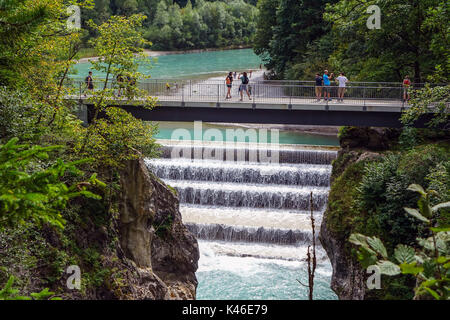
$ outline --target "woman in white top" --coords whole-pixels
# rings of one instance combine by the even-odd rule
[[[337,80],[339,84],[338,93],[338,102],[343,102],[344,95],[346,90],[346,84],[348,81],[348,80],[343,72],[341,72],[339,77],[336,78],[336,82]]]

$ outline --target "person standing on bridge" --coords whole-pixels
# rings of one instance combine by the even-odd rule
[[[87,90],[93,91],[94,89],[94,87],[92,75],[92,71],[89,71],[88,75],[85,79],[86,86],[85,93],[85,97],[87,96],[86,91]]]
[[[241,81],[242,82],[239,88],[240,95],[241,97],[240,101],[243,101],[243,92],[245,91],[247,94],[249,98],[250,101],[252,99],[248,90],[249,79],[246,72],[244,72],[241,77],[241,73],[239,76],[239,78]]]
[[[403,81],[403,85],[402,83],[403,89],[403,101],[406,102],[410,99],[409,88],[411,84],[411,82],[408,75],[406,75]]]
[[[346,84],[348,81],[347,77],[345,77],[345,75],[342,71],[339,76],[335,79],[338,81],[339,88],[338,89],[338,102],[344,102],[344,100],[343,100],[346,89]]]
[[[315,77],[315,95],[316,93],[317,102],[320,102],[322,94],[323,86],[323,78],[317,73]]]
[[[325,87],[324,95],[324,99],[326,102],[328,98],[328,101],[332,101],[331,96],[331,81],[334,75],[332,72],[331,75],[328,75],[328,70],[324,70],[323,79],[324,89]]]
[[[232,98],[231,93],[232,84],[233,80],[233,76],[232,72],[229,72],[228,76],[226,78],[227,94],[225,99],[230,99]]]

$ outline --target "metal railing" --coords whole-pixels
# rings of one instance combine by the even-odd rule
[[[168,100],[186,102],[240,102],[240,81],[234,82],[231,89],[232,99],[226,99],[227,87],[224,81],[175,80],[152,79],[136,83],[137,88],[145,91],[148,95],[157,97],[161,100]],[[248,103],[286,104],[291,105],[296,104],[317,103],[316,94],[316,87],[313,82],[306,82],[302,84],[289,84],[282,82],[259,81],[247,84],[251,98],[249,99],[246,92],[243,93],[243,101]],[[365,105],[369,103],[403,105],[404,88],[400,86],[381,86],[372,83],[363,86],[352,83],[345,88],[344,102],[353,105]],[[71,88],[73,93],[80,98],[91,95],[93,91],[87,90],[85,80],[69,79],[66,83],[66,87]],[[339,88],[335,84],[328,87],[321,87],[322,95],[322,103],[330,103],[337,102]],[[107,89],[114,89],[118,99],[120,92],[122,100],[126,94],[126,84],[110,80],[107,85]],[[104,80],[94,80],[94,91],[102,90],[104,86]],[[324,92],[329,92],[332,101],[324,101]],[[120,86],[125,87],[120,90]]]
[[[141,82],[150,83],[176,83],[185,85],[191,83],[196,83],[200,82],[214,84],[223,84],[226,82],[223,80],[217,80],[213,79],[205,80],[192,80],[188,79],[160,78],[161,79],[155,78],[156,79],[150,78],[152,79],[147,79]],[[276,85],[283,85],[306,86],[315,86],[315,80],[264,80],[258,79],[254,80],[250,78],[251,83],[255,84]],[[349,81],[346,86],[363,87],[403,87],[402,82],[391,82]],[[449,84],[443,83],[414,83],[412,82],[410,88],[423,88],[427,84],[434,86],[445,86]],[[84,82],[84,78],[73,77],[67,80],[69,81],[80,82]],[[337,82],[332,79],[331,84],[332,86],[336,86]],[[238,78],[234,78],[235,83],[240,81]],[[98,81],[105,81],[103,80],[99,80],[95,79]],[[109,81],[115,81],[114,79]]]

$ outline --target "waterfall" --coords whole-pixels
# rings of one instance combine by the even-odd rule
[[[230,276],[235,279],[261,272],[261,264],[265,262],[265,268],[278,277],[269,279],[273,283],[279,283],[281,278],[287,287],[294,270],[301,269],[306,257],[306,251],[312,240],[312,234],[310,216],[310,196],[313,192],[313,215],[315,219],[317,237],[323,213],[326,207],[330,185],[331,163],[337,156],[337,151],[330,148],[299,147],[288,145],[275,148],[271,145],[231,144],[196,142],[192,145],[185,142],[182,146],[169,143],[162,145],[162,159],[146,159],[147,166],[152,172],[177,191],[180,202],[180,210],[184,223],[199,241],[201,256],[198,269],[207,274],[208,280],[207,290],[221,286],[221,281],[226,281],[224,277]],[[330,276],[329,269],[320,266],[328,262],[326,255],[317,240],[318,277]],[[263,284],[259,284],[258,290],[265,290]],[[253,281],[259,282],[257,276],[252,276]]]
[[[313,194],[313,207],[316,219],[319,223],[327,202],[331,169],[330,163],[336,156],[336,151],[293,147],[263,150],[269,154],[273,152],[279,152],[278,163],[265,163],[258,161],[258,152],[251,154],[262,149],[256,145],[224,145],[208,143],[197,145],[192,146],[187,144],[181,146],[163,145],[163,159],[147,159],[147,165],[158,177],[177,190],[181,204],[180,209],[185,223],[189,229],[198,239],[230,242],[267,243],[282,245],[293,245],[311,242],[311,236],[309,215],[311,191]],[[217,154],[224,155],[222,160],[216,158]],[[213,154],[213,159],[204,156]],[[240,161],[236,161],[240,153]],[[256,161],[248,161],[249,157]]]
[[[243,147],[239,146],[232,148],[225,147],[221,149],[216,146],[196,146],[177,144],[177,146],[169,145],[163,145],[161,150],[163,158],[172,158],[199,159],[198,154],[202,159],[209,160],[234,161],[265,162],[259,151],[259,147],[254,146]],[[279,158],[279,163],[302,164],[309,164],[330,165],[332,161],[336,158],[336,151],[326,150],[322,150],[300,149],[291,147],[280,149],[264,148],[268,156],[277,151]]]

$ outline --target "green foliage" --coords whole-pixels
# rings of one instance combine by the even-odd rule
[[[373,225],[375,233],[383,238],[390,249],[396,246],[400,240],[404,243],[411,244],[415,242],[416,237],[425,232],[423,227],[415,223],[413,218],[401,209],[406,206],[411,207],[416,201],[416,195],[411,191],[406,191],[409,185],[416,184],[428,186],[429,175],[445,163],[449,153],[445,149],[430,145],[416,147],[400,154],[388,154],[379,161],[368,164],[365,168],[364,175],[358,188],[358,206],[360,211],[368,213],[369,225]],[[440,186],[442,190],[450,188],[450,184]],[[438,198],[431,200],[436,202]]]
[[[431,128],[434,129],[440,128],[446,130],[450,129],[449,124],[449,117],[450,89],[450,85],[444,86],[437,86],[433,87],[427,84],[424,89],[417,90],[413,92],[412,98],[410,103],[411,107],[405,110],[402,114],[401,121],[406,126],[412,126],[419,118],[419,117],[427,113],[435,113],[435,115],[427,125]]]
[[[80,150],[80,156],[93,158],[96,164],[100,164],[107,167],[119,168],[123,166],[125,161],[136,159],[143,156],[148,157],[155,157],[158,153],[158,149],[154,135],[157,131],[157,127],[150,123],[146,123],[135,118],[129,113],[120,108],[108,107],[105,112],[107,117],[98,119],[91,129],[90,137],[84,145],[75,145],[75,151]],[[85,142],[81,138],[79,142]]]
[[[447,28],[433,21],[438,13],[433,10],[441,6],[445,6],[445,1],[439,0],[430,1],[426,0],[407,2],[400,0],[387,0],[383,1],[373,0],[362,2],[355,0],[342,0],[333,5],[328,4],[325,16],[326,20],[333,23],[333,32],[336,38],[337,49],[330,59],[338,61],[339,68],[347,70],[353,76],[361,75],[359,79],[384,81],[393,80],[399,81],[404,74],[414,75],[414,82],[422,82],[424,79],[423,75],[428,75],[433,73],[436,64],[447,63],[445,57],[437,51],[433,49],[432,40],[438,34],[448,33]],[[366,24],[370,15],[365,12],[370,5],[378,5],[381,9],[382,14],[381,23],[381,29],[369,30]],[[440,40],[447,44],[450,39],[448,35]]]
[[[49,11],[46,5],[42,3],[32,3],[26,0],[9,0],[5,1],[0,1],[0,64],[5,67],[0,68],[0,85],[7,85],[16,86],[21,78],[17,78],[20,68],[31,63],[29,56],[23,55],[17,55],[18,51],[21,50],[30,36],[49,15]]]
[[[0,290],[0,300],[47,300],[56,293],[49,291],[47,287],[38,293],[31,293],[30,296],[23,296],[19,295],[19,290],[13,288],[13,286],[15,279],[13,276],[10,276],[4,288]],[[61,300],[57,297],[54,297],[49,300]]]
[[[35,125],[37,121],[40,110],[36,105],[32,103],[27,95],[21,92],[7,90],[6,87],[0,87],[0,141],[6,141],[14,137],[19,137],[25,139],[33,139],[36,133],[37,129]]]
[[[415,296],[420,297],[428,295],[438,300],[448,300],[450,292],[449,288],[450,282],[450,226],[443,226],[433,227],[432,218],[441,210],[450,207],[450,202],[441,203],[432,207],[431,198],[437,193],[433,190],[425,191],[421,186],[413,184],[408,187],[408,190],[416,192],[420,195],[418,202],[418,209],[408,208],[404,208],[406,212],[415,218],[427,224],[432,235],[426,239],[418,238],[418,243],[419,247],[416,251],[413,247],[402,244],[399,244],[395,249],[393,256],[389,259],[383,244],[379,238],[375,237],[368,237],[361,234],[352,234],[349,239],[350,242],[360,247],[358,251],[358,257],[364,268],[376,263],[381,273],[390,276],[395,276],[401,274],[414,276],[417,280],[417,284],[415,290]]]
[[[349,227],[353,225],[359,214],[356,200],[358,196],[358,192],[357,187],[363,175],[364,162],[360,162],[349,166],[334,180],[329,196],[327,215],[327,226],[334,235],[343,238],[349,237],[351,230]]]
[[[16,227],[31,222],[38,225],[45,223],[62,228],[65,222],[61,215],[61,210],[65,208],[71,199],[82,196],[94,198],[99,197],[87,190],[87,186],[99,184],[94,174],[88,182],[74,184],[68,187],[62,178],[67,174],[81,175],[77,167],[88,160],[81,160],[70,163],[65,163],[59,159],[49,165],[42,161],[49,160],[49,153],[59,148],[58,146],[48,147],[21,145],[17,144],[18,139],[14,138],[4,145],[0,145],[0,227]]]
[[[333,0],[311,1],[276,0],[260,0],[258,5],[260,12],[255,40],[255,52],[263,57],[267,67],[273,71],[276,77],[288,79],[313,79],[315,73],[327,69],[335,73],[343,71],[351,79],[358,81],[401,81],[406,74],[411,75],[415,83],[422,82],[426,80],[441,83],[447,82],[450,69],[450,62],[448,50],[450,43],[450,33],[446,23],[450,8],[446,0],[422,0],[406,2],[402,0]],[[370,5],[378,5],[381,10],[381,29],[371,29],[367,28],[367,21],[371,14],[366,12]]]
[[[304,55],[313,43],[324,35],[327,29],[322,17],[326,4],[330,0],[309,0],[305,1],[287,0],[261,0],[258,5],[260,11],[260,15],[257,26],[255,46],[255,52],[263,57],[267,67],[273,70],[277,77],[283,78],[287,70],[294,64],[304,61]]]
[[[164,219],[164,220],[159,223],[160,224],[154,223],[155,230],[155,234],[159,237],[162,238],[166,237],[169,233],[172,227],[173,223],[173,218],[171,215],[167,215]]]
[[[136,119],[122,109],[108,107],[116,87],[111,80],[120,74],[133,79],[135,83],[144,77],[136,71],[144,46],[149,45],[142,37],[143,16],[113,17],[107,21],[111,12],[96,26],[89,24],[97,36],[91,43],[96,54],[103,55],[94,67],[109,74],[103,88],[90,98],[97,113],[92,126],[84,127],[74,114],[74,105],[63,98],[72,92],[65,82],[79,50],[84,32],[67,30],[67,3],[82,5],[84,21],[92,0],[0,0],[0,146],[0,282],[9,284],[1,293],[2,298],[47,299],[52,293],[47,289],[33,293],[47,287],[65,297],[90,297],[100,287],[111,293],[115,290],[115,273],[123,279],[130,273],[116,253],[118,237],[115,223],[119,213],[118,204],[120,168],[124,161],[144,156],[155,156],[156,146],[153,136],[157,127]],[[61,284],[67,265],[80,265],[83,271],[82,292],[68,293]],[[154,105],[154,99],[142,95],[139,89],[129,81],[126,90],[126,96],[132,105],[134,100],[143,101],[149,109]],[[135,10],[134,1],[125,1],[119,8],[124,15]],[[111,3],[107,0],[95,2],[96,7]],[[138,0],[138,7],[151,2]],[[10,275],[15,277],[14,287]],[[104,184],[99,179],[109,182]]]
[[[189,0],[184,8],[175,2],[173,3],[163,0],[157,4],[155,14],[150,28],[146,32],[144,36],[154,44],[153,48],[159,50],[174,50],[200,48],[212,48],[242,45],[251,45],[256,25],[257,9],[252,5],[247,3],[242,0],[220,1],[196,1],[194,7]]]
[[[430,200],[433,205],[450,200],[449,194],[450,184],[448,166],[448,157],[449,147],[447,142],[415,146],[407,150],[401,149],[396,152],[387,152],[372,160],[358,161],[363,151],[341,152],[338,157],[333,163],[332,182],[327,209],[324,220],[327,228],[335,238],[346,243],[351,234],[358,233],[378,238],[382,241],[389,258],[393,255],[397,245],[402,244],[413,246],[417,245],[416,238],[421,237],[426,238],[430,236],[429,229],[405,211],[403,207],[414,207],[418,199],[417,192],[406,190],[410,184],[419,184],[429,189],[433,189],[440,192],[433,195]],[[409,274],[402,275],[383,279],[383,290],[375,290],[367,292],[367,299],[410,299],[414,296],[411,289],[416,284],[413,276]],[[357,257],[370,265],[377,264],[373,254],[378,252],[368,244],[368,251],[363,248],[357,252],[349,246],[343,247],[347,255]],[[433,218],[433,222],[443,225],[449,225],[450,219],[450,209],[441,209]],[[341,134],[345,136],[347,129],[343,129]]]
[[[117,15],[128,17],[138,13],[145,15],[147,18],[143,23],[142,29],[146,39],[153,43],[152,50],[177,50],[230,47],[241,45],[251,45],[254,37],[257,16],[256,1],[232,0],[207,1],[201,0],[194,1],[186,0],[177,0],[173,1],[163,0],[97,0],[94,10],[86,10],[84,14],[88,19],[92,19],[97,25],[104,23],[112,16]],[[99,35],[97,31],[88,24],[89,38],[93,38]]]

